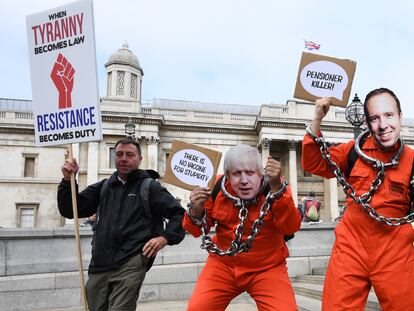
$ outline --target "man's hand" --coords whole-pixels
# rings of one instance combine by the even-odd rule
[[[155,257],[160,250],[167,245],[167,241],[164,236],[161,236],[153,238],[146,243],[143,248],[143,255],[149,258],[150,257]]]
[[[317,100],[316,100],[315,104],[314,117],[312,122],[311,127],[312,132],[316,135],[320,130],[320,126],[323,119],[325,117],[329,110],[332,103],[332,99],[329,97],[324,97]]]
[[[62,164],[61,170],[64,177],[63,178],[68,181],[70,180],[71,173],[77,174],[76,173],[78,172],[79,168],[76,159],[67,159],[63,165]]]
[[[282,183],[281,182],[281,177],[280,179],[281,173],[281,163],[278,161],[274,159],[269,155],[267,161],[265,168],[265,175],[267,176],[269,185],[270,185],[272,191],[276,191],[280,189]]]
[[[199,219],[203,216],[204,210],[204,204],[211,194],[211,192],[209,188],[205,187],[198,187],[194,189],[193,189],[191,193],[190,194],[190,200],[192,208],[189,212],[193,218]]]
[[[51,72],[51,77],[58,91],[59,95],[59,109],[68,108],[72,108],[71,98],[71,94],[73,89],[74,79],[75,70],[65,57],[60,53],[59,54]]]

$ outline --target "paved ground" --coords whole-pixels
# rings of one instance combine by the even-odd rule
[[[185,311],[187,307],[187,301],[170,301],[166,302],[150,302],[142,303],[138,306],[137,311]],[[238,301],[232,303],[225,311],[257,311],[256,304],[249,302]]]
[[[187,299],[182,301],[164,301],[158,302],[154,301],[148,302],[141,302],[138,304],[137,311],[185,311],[187,307]],[[255,303],[244,299],[240,301],[235,301],[230,304],[226,311],[257,311]],[[62,308],[58,309],[36,310],[39,311],[85,311],[81,308]]]
[[[162,301],[140,302],[137,307],[136,311],[186,311],[187,305],[187,300],[180,300],[176,301]],[[229,305],[226,311],[258,311],[255,303],[249,296],[245,295],[237,298]],[[321,311],[321,304],[320,300],[313,299],[302,296],[295,296],[300,310],[306,310],[299,306],[306,306],[307,311]],[[37,311],[85,311],[81,308],[77,307],[78,308],[64,308],[58,309],[36,310]]]

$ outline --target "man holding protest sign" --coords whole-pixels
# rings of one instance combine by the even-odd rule
[[[188,311],[213,310],[224,310],[233,298],[246,291],[251,295],[256,302],[259,310],[297,310],[295,298],[287,272],[286,261],[288,250],[284,240],[284,235],[291,235],[300,228],[301,216],[295,207],[290,188],[281,178],[281,164],[269,156],[266,167],[263,169],[261,156],[255,148],[245,145],[236,145],[227,152],[224,162],[224,177],[217,181],[213,191],[206,187],[196,187],[190,194],[191,205],[183,220],[183,227],[194,236],[197,237],[203,234],[203,247],[210,253],[188,305]],[[216,234],[211,240],[207,233],[215,224]],[[229,247],[227,251],[223,249]]]
[[[86,285],[87,299],[90,311],[119,310],[135,311],[139,292],[146,273],[149,269],[158,252],[166,245],[177,244],[183,240],[185,233],[181,225],[182,218],[185,211],[172,195],[157,182],[152,180],[147,172],[138,168],[142,160],[140,145],[134,140],[127,138],[117,142],[115,146],[115,162],[116,170],[110,178],[91,185],[77,195],[79,217],[87,217],[96,213],[97,217],[92,248],[92,256],[89,268],[89,278]],[[79,167],[75,160],[66,160],[62,167],[63,179],[59,185],[58,192],[58,207],[61,214],[67,218],[73,218],[70,182],[71,173],[77,174]],[[165,228],[163,224],[163,217],[169,220]],[[148,185],[147,190],[143,191],[144,184]]]
[[[400,136],[402,114],[398,98],[390,89],[378,88],[367,94],[364,104],[364,110],[369,131],[364,132],[354,141],[329,147],[321,138],[321,122],[328,112],[332,103],[331,98],[324,97],[316,101],[314,117],[303,140],[303,168],[312,173],[328,178],[337,177],[347,194],[346,209],[345,215],[335,230],[336,239],[329,264],[323,292],[323,310],[363,310],[371,287],[373,287],[383,310],[407,310],[414,305],[414,230],[413,226],[414,214],[408,215],[410,207],[410,183],[414,158],[414,151],[404,144]],[[349,161],[350,156],[354,151],[358,156],[354,163]]]

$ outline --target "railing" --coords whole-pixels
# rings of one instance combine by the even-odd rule
[[[3,123],[5,121],[9,122],[14,119],[16,123],[22,124],[21,123],[23,122],[24,124],[26,120],[32,124],[33,124],[33,122],[34,116],[32,112],[10,111],[0,111],[0,120],[1,118]]]
[[[33,113],[26,112],[28,113],[20,112],[15,112],[15,118],[18,119],[28,119],[32,120],[33,118]]]
[[[217,113],[199,112],[194,112],[194,118],[203,119],[218,119],[223,120],[223,113]]]
[[[0,110],[3,111],[26,111],[28,112],[33,110],[32,104],[31,100],[11,99],[4,98],[0,98]]]

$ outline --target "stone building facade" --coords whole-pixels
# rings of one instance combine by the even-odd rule
[[[259,106],[233,105],[163,99],[141,101],[143,71],[137,58],[125,44],[113,53],[106,64],[106,96],[101,98],[101,108],[103,141],[73,144],[73,153],[80,166],[78,180],[81,190],[87,185],[109,176],[114,170],[114,146],[117,140],[125,136],[124,127],[127,122],[133,122],[136,130],[135,137],[141,144],[143,156],[142,168],[151,168],[164,175],[166,163],[174,138],[225,153],[233,145],[243,143],[259,148],[264,162],[268,154],[281,161],[285,178],[290,182],[296,203],[312,189],[322,202],[321,218],[326,221],[335,219],[338,215],[338,206],[344,203],[344,196],[335,179],[328,180],[306,173],[301,166],[301,144],[305,129],[305,124],[310,122],[314,107],[312,103],[290,99],[284,104],[263,104]],[[60,167],[67,152],[67,146],[35,147],[33,114],[30,100],[3,99],[0,103],[0,190],[2,203],[0,207],[0,227],[59,227],[71,222],[59,216],[56,203],[56,190],[61,177]],[[321,129],[328,142],[337,143],[353,139],[353,129],[345,119],[344,110],[339,108],[330,109]],[[402,136],[408,145],[414,146],[414,125],[412,120],[403,120]],[[165,183],[161,182],[185,205],[189,198],[189,191]],[[222,162],[218,170],[222,173]]]

